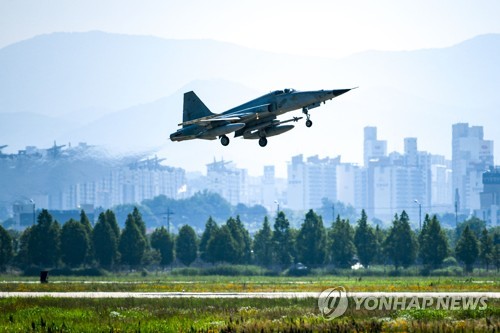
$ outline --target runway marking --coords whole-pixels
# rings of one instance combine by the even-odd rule
[[[64,298],[208,298],[273,298],[317,298],[321,292],[0,292],[0,298],[39,298],[43,297]],[[500,299],[500,292],[348,292],[347,297],[425,297],[429,298],[446,297],[486,297],[489,299]]]

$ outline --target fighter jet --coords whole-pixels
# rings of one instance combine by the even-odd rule
[[[258,139],[261,147],[266,147],[268,137],[279,135],[293,129],[294,125],[286,123],[296,122],[304,117],[295,117],[283,121],[277,119],[278,116],[291,111],[301,109],[306,117],[306,126],[311,128],[312,124],[310,117],[309,110],[318,107],[323,103],[347,92],[352,89],[305,91],[297,91],[293,89],[283,89],[274,91],[219,114],[212,113],[193,91],[188,92],[184,94],[183,116],[183,122],[177,125],[183,127],[170,135],[171,141],[180,141],[196,139],[214,140],[218,138],[223,146],[227,146],[231,140],[226,135],[235,132],[234,137],[241,137],[245,139]]]

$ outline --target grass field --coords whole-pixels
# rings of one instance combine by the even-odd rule
[[[490,302],[486,310],[448,311],[431,309],[404,311],[378,311],[356,310],[351,304],[344,316],[328,321],[320,315],[316,299],[233,299],[229,300],[211,299],[61,299],[54,298],[26,299],[9,298],[0,300],[0,331],[5,332],[197,332],[266,332],[331,331],[348,332],[352,331],[393,332],[409,331],[418,332],[451,332],[460,331],[491,332],[499,329],[500,305],[498,300]]]
[[[179,292],[183,291],[196,292],[263,292],[286,291],[298,292],[305,291],[320,291],[329,287],[342,286],[349,291],[374,291],[391,292],[402,291],[417,292],[476,291],[500,292],[500,276],[491,276],[470,278],[462,277],[352,277],[326,276],[298,277],[277,277],[255,276],[247,277],[241,276],[235,277],[213,276],[173,276],[165,273],[153,274],[144,277],[137,273],[133,274],[123,274],[100,277],[49,277],[49,284],[39,284],[37,277],[0,276],[0,291],[52,291],[63,292],[96,291],[151,292]]]
[[[329,321],[322,317],[319,311],[316,298],[302,299],[129,299],[14,298],[0,299],[0,332],[160,332],[301,332],[305,331],[364,332],[457,332],[498,332],[500,328],[500,299],[489,300],[487,309],[449,311],[430,308],[419,310],[356,310],[351,299],[348,310],[342,317]],[[313,291],[319,292],[329,287],[342,286],[349,291],[445,291],[500,292],[500,279],[497,275],[468,278],[464,277],[360,277],[318,276],[299,277],[237,276],[176,276],[166,273],[148,274],[132,273],[108,275],[99,277],[50,277],[48,284],[40,284],[37,278],[7,275],[0,277],[0,291],[57,291],[62,292],[95,291],[151,292],[174,291],[202,292]]]

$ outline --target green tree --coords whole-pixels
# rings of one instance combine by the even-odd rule
[[[80,223],[84,226],[86,231],[90,238],[92,231],[92,226],[84,210],[81,210],[80,215]]]
[[[212,236],[208,242],[207,247],[207,252],[206,252],[208,261],[214,263],[220,262],[224,262],[233,264],[238,263],[238,255],[237,253],[238,245],[232,236],[230,228],[225,224],[218,228],[217,228]]]
[[[377,253],[377,241],[375,233],[373,229],[367,222],[367,216],[364,208],[361,213],[361,217],[358,221],[355,231],[354,238],[354,242],[359,260],[363,266],[368,267]]]
[[[448,240],[444,231],[441,227],[439,221],[435,214],[431,220],[428,214],[426,215],[422,229],[418,237],[419,243],[419,255],[422,260],[423,265],[432,269],[438,268],[449,253]]]
[[[339,267],[344,268],[350,267],[353,258],[355,254],[354,235],[354,231],[350,224],[348,220],[339,219],[341,218],[338,214],[337,218],[330,231],[330,237],[331,243],[330,252],[332,263]]]
[[[0,270],[4,270],[6,265],[8,264],[12,257],[13,253],[13,242],[12,238],[8,232],[0,225]]]
[[[188,266],[196,259],[197,255],[198,248],[197,243],[197,237],[195,232],[191,226],[187,225],[183,225],[179,231],[179,234],[176,241],[176,253],[177,257],[184,265]]]
[[[241,221],[239,216],[237,216],[236,219],[230,217],[226,223],[230,231],[232,236],[236,243],[236,259],[238,263],[246,264],[250,262],[251,258],[251,239],[248,232]]]
[[[317,267],[325,263],[327,252],[327,247],[326,243],[327,241],[326,232],[321,217],[319,216],[311,209],[306,215],[296,239],[296,246],[298,259],[305,265],[313,267]]]
[[[116,216],[114,212],[108,209],[104,214],[105,214],[105,218],[104,220],[111,228],[115,235],[115,238],[118,240],[120,236],[120,230],[119,226],[117,222]]]
[[[381,264],[385,265],[387,262],[387,256],[383,248],[383,245],[385,241],[386,235],[387,230],[382,229],[378,224],[377,224],[374,230],[374,232],[376,240],[376,248],[374,249],[375,255],[373,258],[373,262],[376,264]]]
[[[174,243],[173,239],[163,225],[161,228],[157,228],[151,235],[151,247],[156,250],[160,253],[161,257],[160,265],[164,266],[168,266],[173,262],[174,258]]]
[[[84,225],[72,219],[71,219],[63,225],[61,233],[61,249],[62,259],[65,264],[71,267],[78,267],[83,263],[88,253],[90,246],[90,240]]]
[[[274,256],[273,260],[275,264],[282,268],[290,266],[292,262],[293,258],[292,254],[293,248],[293,240],[290,228],[290,224],[283,211],[280,211],[277,216],[275,220],[274,226],[273,239],[272,238]]]
[[[81,210],[80,215],[80,222],[84,227],[87,234],[87,237],[89,241],[89,245],[85,259],[85,263],[91,263],[94,257],[93,243],[92,240],[92,233],[93,229],[89,219],[88,218],[84,210]]]
[[[22,267],[23,266],[28,266],[33,264],[31,257],[30,259],[29,250],[29,240],[34,226],[29,226],[22,232],[20,237],[19,240],[19,248],[17,253],[15,257],[15,262]]]
[[[401,266],[406,268],[413,264],[416,257],[418,246],[414,232],[411,229],[407,213],[403,211],[400,218],[396,214],[388,235],[384,243],[384,248],[388,258],[391,260],[397,270]]]
[[[474,216],[464,221],[460,223],[459,222],[456,229],[457,235],[457,240],[459,239],[462,233],[465,229],[468,225],[470,229],[474,234],[478,240],[481,236],[482,230],[487,227],[486,226],[485,221],[482,220]]]
[[[60,227],[57,221],[53,221],[53,218],[47,210],[43,209],[38,216],[36,225],[32,228],[28,242],[28,255],[32,264],[49,267],[57,265],[59,259],[60,241]]]
[[[146,240],[141,231],[139,226],[138,226],[133,214],[129,214],[126,221],[124,229],[120,237],[119,242],[119,246],[118,248],[121,255],[121,262],[125,264],[129,265],[133,267],[137,267],[141,264],[147,245]]]
[[[209,261],[207,255],[207,246],[209,241],[213,236],[215,233],[219,228],[217,224],[212,218],[211,215],[205,224],[205,228],[200,241],[200,245],[199,247],[201,260],[202,259],[205,261]]]
[[[480,247],[479,258],[481,261],[485,266],[487,271],[489,270],[489,266],[494,260],[494,253],[495,245],[494,247],[493,237],[489,234],[487,229],[485,228],[482,232],[481,237],[479,241],[480,243]]]
[[[254,241],[254,251],[256,262],[260,265],[265,267],[269,267],[272,263],[273,249],[273,245],[272,241],[273,235],[268,218],[269,217],[265,216],[262,228],[255,234]]]
[[[132,215],[134,219],[135,223],[139,229],[143,237],[147,240],[146,231],[146,224],[143,220],[142,216],[138,208],[136,207],[134,207],[132,214]]]
[[[118,256],[118,239],[112,226],[107,220],[107,216],[111,216],[111,214],[101,213],[95,226],[92,233],[92,244],[94,251],[95,258],[99,264],[101,266],[105,268],[111,268],[117,260]]]
[[[336,216],[340,215],[346,219],[353,220],[356,218],[356,209],[352,205],[348,204],[347,205],[342,202],[338,201],[334,202],[326,198],[322,198],[322,206],[318,210],[319,214],[324,217],[325,222],[331,220],[333,225],[336,220]]]
[[[458,241],[455,249],[456,257],[465,264],[465,272],[472,272],[474,264],[479,254],[479,247],[477,239],[473,231],[472,231],[467,224]]]
[[[494,258],[493,262],[498,272],[500,271],[500,231],[498,227],[494,229],[493,238],[494,249],[493,250],[493,258]]]

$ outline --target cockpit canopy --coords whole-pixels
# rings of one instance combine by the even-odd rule
[[[275,95],[287,94],[295,92],[295,89],[289,88],[287,88],[283,90],[278,90],[274,92],[274,96]]]

